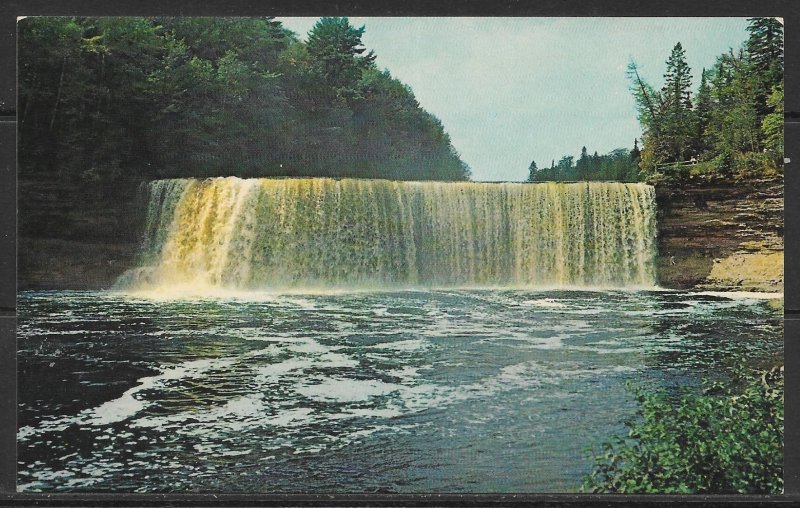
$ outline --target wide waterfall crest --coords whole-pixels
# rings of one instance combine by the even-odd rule
[[[651,287],[655,285],[655,196],[653,187],[642,184],[604,183],[455,183],[313,178],[301,179],[249,179],[229,178],[157,180],[149,184],[149,202],[138,267],[123,274],[116,287],[131,289],[155,289],[182,286],[235,289],[507,286],[546,287]]]

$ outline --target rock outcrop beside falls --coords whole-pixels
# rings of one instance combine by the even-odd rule
[[[726,183],[695,183],[656,186],[658,214],[658,255],[657,268],[659,284],[664,287],[677,289],[694,287],[716,290],[783,292],[783,266],[784,184],[782,178],[767,180]]]
[[[115,185],[83,184],[68,181],[57,174],[41,174],[35,178],[19,176],[18,185],[18,209],[17,286],[19,290],[34,289],[98,289],[111,287],[118,276],[134,263],[139,246],[143,213],[138,192],[139,180],[122,180]]]

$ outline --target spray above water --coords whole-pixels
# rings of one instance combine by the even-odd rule
[[[231,178],[158,180],[150,183],[146,224],[138,267],[126,272],[117,282],[118,289],[155,290],[186,286],[200,289],[275,290],[298,288],[345,288],[499,286],[558,287],[650,287],[655,285],[655,189],[645,184],[595,183],[560,184],[404,182],[344,179],[243,179]]]

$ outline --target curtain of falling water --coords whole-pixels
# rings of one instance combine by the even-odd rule
[[[229,178],[159,180],[149,184],[150,197],[139,265],[119,279],[118,288],[147,289],[179,285],[241,289],[309,287],[523,286],[542,287],[594,286],[599,287],[655,286],[655,199],[653,187],[642,184],[602,183],[542,184],[408,182],[342,179],[243,179]]]

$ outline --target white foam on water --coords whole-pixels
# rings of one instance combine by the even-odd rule
[[[378,380],[365,380],[340,377],[336,378],[323,378],[320,383],[295,386],[295,391],[306,397],[317,401],[352,402],[364,401],[376,396],[386,395],[401,390],[403,385],[382,382]]]
[[[597,347],[592,345],[576,346],[570,346],[566,349],[577,351],[581,351],[594,353],[603,355],[608,354],[628,354],[642,352],[642,348],[632,347],[619,347],[609,348]]]
[[[378,343],[371,346],[371,348],[382,349],[388,349],[396,351],[417,351],[425,349],[431,345],[425,339],[409,339],[407,340],[391,341]]]
[[[142,393],[149,390],[162,389],[172,382],[205,376],[208,372],[216,370],[226,370],[241,361],[242,357],[201,359],[166,367],[160,367],[161,373],[156,375],[143,377],[137,380],[137,384],[124,392],[121,396],[103,403],[98,406],[82,410],[77,414],[41,421],[37,427],[26,426],[19,429],[17,435],[19,441],[27,441],[33,436],[49,432],[61,432],[73,425],[86,425],[94,427],[100,427],[123,421],[133,417],[158,401],[145,399]],[[98,436],[98,440],[104,436]]]
[[[330,368],[348,368],[357,367],[359,364],[358,360],[343,354],[328,352],[321,355],[317,358],[323,367]]]
[[[519,303],[523,305],[536,307],[545,308],[567,308],[568,306],[554,299],[550,298],[542,298],[544,299],[526,300]]]
[[[418,377],[421,366],[404,366],[403,368],[397,369],[388,370],[386,373],[394,377],[398,377],[402,379],[407,380]]]
[[[379,409],[363,408],[355,408],[347,410],[342,416],[352,417],[375,418],[391,419],[402,415],[403,411],[397,407],[390,408]]]
[[[312,339],[294,339],[291,343],[287,345],[287,349],[295,352],[307,354],[324,353],[329,351],[333,348],[324,345]]]
[[[302,407],[286,410],[274,416],[265,419],[264,422],[270,425],[284,427],[303,425],[309,423],[310,417],[314,411],[310,408]]]
[[[269,379],[275,380],[279,380],[282,376],[291,372],[303,371],[314,366],[315,362],[309,358],[301,357],[292,357],[292,358],[279,362],[263,366],[256,367],[255,370],[259,376]]]
[[[313,310],[317,309],[317,304],[309,299],[303,298],[284,298],[283,301],[289,303],[302,310]]]
[[[136,414],[148,406],[146,402],[134,397],[135,394],[145,389],[149,389],[155,387],[155,383],[151,383],[143,379],[145,383],[126,391],[123,395],[116,399],[106,402],[92,410],[88,419],[86,422],[91,425],[106,425],[124,420]]]
[[[168,382],[201,376],[211,370],[223,370],[229,368],[237,362],[237,358],[229,359],[204,359],[191,361],[162,369],[162,374],[142,378],[137,381],[138,385],[126,391],[119,398],[108,401],[95,408],[82,412],[87,423],[91,425],[106,425],[124,420],[133,416],[150,405],[152,401],[146,401],[134,395],[144,391],[164,386]]]

